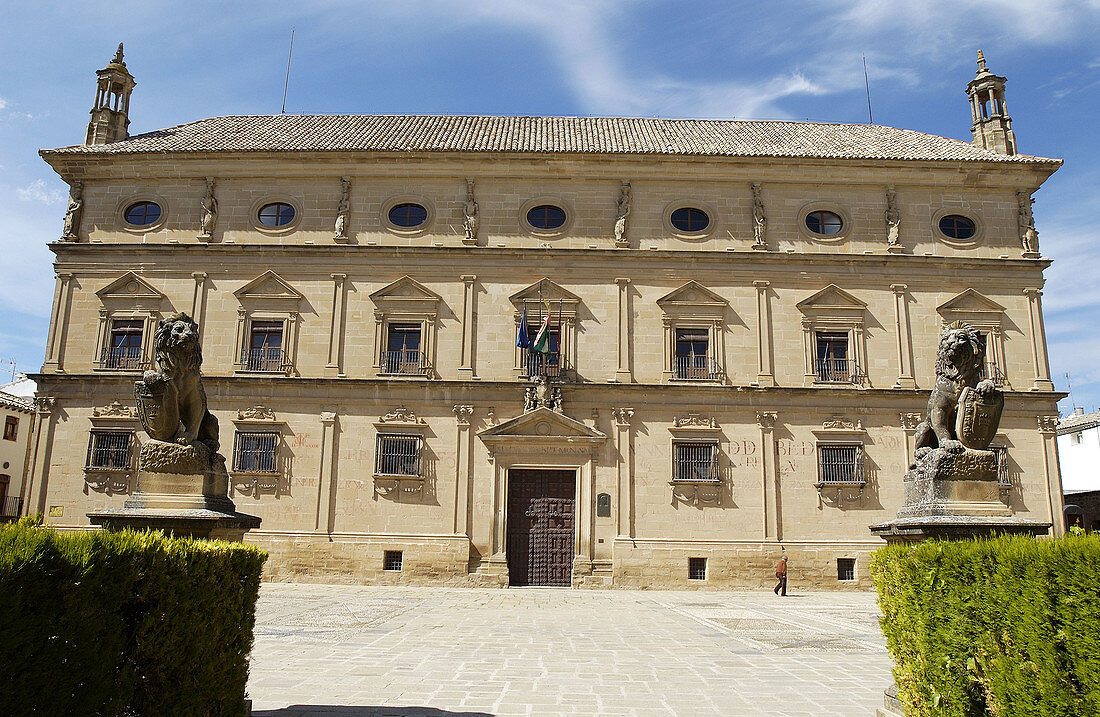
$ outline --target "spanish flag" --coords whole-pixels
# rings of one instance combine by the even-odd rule
[[[531,350],[538,353],[551,354],[550,339],[550,334],[551,308],[549,302],[544,300],[544,304],[546,309],[546,314],[543,319],[539,329],[532,343]]]

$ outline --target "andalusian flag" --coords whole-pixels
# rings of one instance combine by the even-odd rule
[[[534,339],[531,346],[531,350],[538,353],[547,354],[553,353],[550,346],[550,332],[551,310],[549,302],[544,300],[544,304],[546,309],[546,314]]]

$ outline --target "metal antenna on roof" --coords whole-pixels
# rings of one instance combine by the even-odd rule
[[[1071,401],[1071,406],[1074,412],[1076,412],[1076,404],[1073,398],[1072,393],[1072,388],[1070,375],[1069,371],[1065,373],[1066,379],[1066,389]]]
[[[863,55],[863,60],[865,79],[865,84],[868,108],[869,124],[873,124],[873,119],[871,109],[871,102],[869,90],[869,83],[865,53]]]
[[[280,114],[285,113],[285,103],[289,81],[294,35],[295,28],[292,27],[290,42],[290,46],[288,54],[288,62],[284,87],[284,92]]]

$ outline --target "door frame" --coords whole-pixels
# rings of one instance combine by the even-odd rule
[[[578,556],[578,545],[580,529],[579,515],[580,515],[579,505],[581,489],[580,484],[581,480],[579,467],[574,468],[558,466],[534,466],[512,465],[505,470],[506,493],[504,532],[504,555],[507,560],[507,548],[508,538],[510,534],[508,528],[510,521],[508,514],[508,507],[511,497],[511,486],[513,479],[512,472],[539,471],[554,472],[571,475],[574,486],[573,497],[573,549],[571,559],[571,575],[575,574],[573,569]],[[511,576],[509,571],[509,586],[511,586]]]

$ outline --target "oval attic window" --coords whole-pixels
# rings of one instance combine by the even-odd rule
[[[536,229],[543,230],[552,230],[560,228],[565,224],[566,218],[565,210],[560,207],[552,205],[539,205],[529,210],[526,216],[527,222]]]
[[[411,228],[420,226],[426,222],[428,215],[427,209],[422,205],[414,203],[401,203],[392,207],[388,212],[388,221],[395,226],[403,228]]]
[[[821,235],[834,235],[840,233],[843,227],[843,220],[838,214],[829,211],[819,210],[808,213],[806,216],[805,222],[807,229],[812,232]]]
[[[149,226],[155,223],[160,219],[162,212],[161,208],[157,203],[146,201],[142,201],[130,205],[125,211],[124,216],[127,223],[134,226]]]
[[[938,225],[941,232],[949,238],[963,240],[972,238],[976,232],[976,227],[974,222],[968,218],[960,215],[947,215],[940,219]]]
[[[710,226],[710,220],[708,214],[700,209],[692,207],[683,207],[673,211],[669,219],[674,228],[682,232],[689,233],[699,233],[704,231]]]
[[[272,227],[280,227],[285,226],[293,222],[295,215],[295,209],[290,205],[285,203],[277,202],[267,204],[260,208],[258,215],[259,223],[265,226]]]

